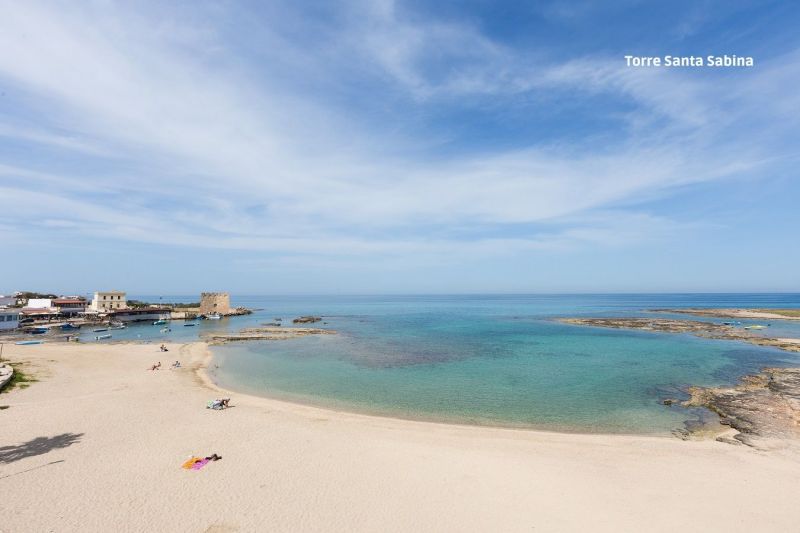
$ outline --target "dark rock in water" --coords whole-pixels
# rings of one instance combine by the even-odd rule
[[[670,406],[677,402],[677,400],[671,399],[667,398],[669,399],[664,399],[662,402],[662,404],[666,406]]]
[[[311,316],[301,316],[303,317],[294,318],[293,323],[315,323],[321,321],[322,319],[321,317]]]

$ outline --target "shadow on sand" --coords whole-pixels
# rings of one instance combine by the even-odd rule
[[[56,449],[65,448],[78,442],[84,434],[64,433],[64,434],[48,437],[38,437],[19,445],[11,446],[4,446],[0,447],[0,464],[4,464],[11,463],[26,458],[44,454]]]

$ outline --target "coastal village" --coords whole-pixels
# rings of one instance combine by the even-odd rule
[[[253,311],[242,307],[231,307],[229,294],[225,292],[201,292],[199,302],[190,304],[159,304],[128,299],[126,291],[96,291],[91,299],[81,296],[62,296],[25,292],[19,292],[9,296],[0,296],[0,333],[13,333],[29,335],[41,335],[57,332],[73,332],[84,326],[106,325],[112,328],[124,328],[127,323],[145,321],[157,322],[171,320],[219,319],[225,317],[249,314]]]

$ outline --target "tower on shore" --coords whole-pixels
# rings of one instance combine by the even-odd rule
[[[229,293],[223,292],[201,292],[200,309],[200,314],[206,315],[216,313],[223,315],[231,313]]]

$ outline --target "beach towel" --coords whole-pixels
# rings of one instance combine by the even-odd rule
[[[209,459],[204,458],[194,463],[192,467],[190,468],[193,470],[198,470],[202,468],[208,463],[210,462]]]
[[[199,457],[191,457],[191,458],[182,464],[182,468],[187,469],[192,469],[197,462],[205,460],[203,458]]]

